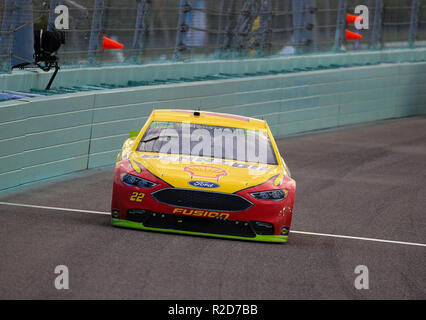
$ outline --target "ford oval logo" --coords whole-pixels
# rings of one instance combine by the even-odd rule
[[[195,187],[206,188],[216,188],[220,187],[220,185],[216,183],[205,181],[190,181],[189,184]]]

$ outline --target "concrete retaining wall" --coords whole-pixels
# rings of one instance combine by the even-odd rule
[[[426,114],[426,62],[385,64],[370,66],[239,78],[224,80],[189,82],[156,86],[149,86],[86,92],[10,101],[0,103],[0,190],[30,182],[80,170],[112,164],[130,130],[140,130],[153,108],[192,108],[257,117],[267,120],[275,136],[280,137],[308,131],[384,119]]]
[[[105,83],[112,85],[127,86],[129,81],[175,80],[183,78],[206,77],[222,73],[248,76],[255,73],[282,72],[292,72],[308,68],[313,69],[370,65],[385,63],[419,62],[426,61],[426,48],[417,48],[415,49],[397,49],[374,51],[358,51],[343,53],[330,53],[310,55],[288,56],[282,56],[262,58],[196,61],[184,62],[169,62],[153,64],[108,66],[104,67],[93,67],[61,69],[54,81],[53,87],[68,87],[90,85],[99,85]],[[53,71],[47,73],[40,70],[28,71],[15,70],[12,74],[0,74],[0,90],[25,91],[32,89],[45,89]]]

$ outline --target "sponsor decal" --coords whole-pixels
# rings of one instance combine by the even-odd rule
[[[185,215],[196,216],[200,217],[215,218],[219,217],[218,218],[226,219],[230,216],[229,215],[228,213],[224,213],[212,211],[200,210],[194,209],[174,208],[173,213]]]
[[[268,171],[272,169],[266,166],[256,165],[251,165],[251,164],[235,162],[231,160],[220,159],[214,158],[209,158],[189,156],[173,155],[169,156],[165,155],[141,154],[137,156],[139,157],[149,159],[158,159],[163,161],[182,162],[186,162],[211,163],[216,164],[225,165],[238,168],[245,168],[253,170],[264,171]]]
[[[207,188],[211,189],[212,188],[216,188],[220,187],[220,185],[216,183],[205,181],[191,181],[187,183],[191,185],[191,186],[203,188]]]
[[[120,210],[116,209],[112,209],[112,217],[115,218],[119,218],[120,214]]]
[[[281,230],[280,235],[288,235],[289,233],[290,227],[288,226],[283,226]]]
[[[174,128],[174,124],[170,122],[165,122],[153,121],[150,126],[154,128]]]
[[[186,167],[185,166],[184,171],[189,173],[192,179],[192,177],[213,178],[218,180],[221,178],[220,177],[228,175],[228,173],[223,169],[217,167],[204,165],[191,165]]]

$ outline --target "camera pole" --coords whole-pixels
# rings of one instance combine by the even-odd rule
[[[55,70],[52,75],[45,89],[45,90],[49,90],[57,74],[60,69],[59,65],[58,64],[56,60],[55,63]]]

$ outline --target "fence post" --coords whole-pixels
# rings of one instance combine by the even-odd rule
[[[1,26],[0,39],[0,71],[7,72],[11,72],[11,51],[14,35],[14,18],[16,7],[14,0],[6,0],[3,14],[3,18]]]
[[[336,25],[336,29],[335,40],[333,50],[335,52],[340,52],[342,51],[342,47],[345,43],[345,27],[346,23],[347,5],[347,0],[339,0],[337,19]]]
[[[23,63],[30,63],[33,61],[34,45],[34,35],[33,28],[34,24],[33,19],[33,5],[32,0],[15,0],[16,9],[13,18],[15,27],[13,31],[13,36],[11,58],[11,66],[13,67],[19,65]]]
[[[302,0],[293,0],[292,5],[293,3],[292,9],[293,7],[293,40],[294,52],[297,54],[302,53],[303,41],[304,24],[303,17],[304,1]]]
[[[408,46],[413,49],[416,38],[418,23],[418,17],[420,4],[419,0],[412,0],[411,15],[410,24],[409,37]]]
[[[316,5],[315,0],[305,0],[304,7],[304,12],[303,17],[304,23],[304,41],[305,45],[304,48],[304,52],[312,52],[316,50],[318,42],[318,37],[316,25],[316,15],[317,9]]]
[[[188,30],[188,26],[186,23],[188,17],[188,13],[191,12],[192,8],[190,2],[187,0],[180,0],[179,5],[179,14],[177,30],[176,44],[175,45],[173,60],[180,60],[182,56],[182,51],[186,50],[185,37],[186,33]]]
[[[223,47],[221,44],[224,40],[225,35],[224,34],[224,17],[223,19],[225,8],[225,1],[227,0],[221,0],[220,7],[220,12],[218,26],[218,31],[216,41],[216,49],[214,54],[215,58],[221,58],[223,49]]]
[[[151,2],[148,0],[143,0],[138,3],[137,12],[137,16],[134,35],[133,40],[132,47],[133,53],[132,51],[131,63],[140,63],[140,55],[144,49],[144,39],[145,33],[147,29],[147,17],[151,9]]]
[[[258,2],[254,0],[245,0],[236,21],[236,24],[233,30],[232,45],[233,50],[232,57],[238,57],[245,56],[248,52],[251,46],[250,39],[250,35],[253,30],[254,23],[258,16],[260,7],[258,6]]]
[[[226,9],[227,14],[226,15],[226,26],[223,35],[222,43],[220,49],[220,57],[228,57],[232,49],[231,46],[233,39],[234,35],[233,32],[233,28],[235,20],[235,18],[233,14],[235,10],[235,0],[224,0],[228,3],[228,7]]]
[[[325,29],[325,39],[329,40],[331,42],[332,37],[331,33],[331,29],[330,24],[331,26],[330,11],[330,0],[324,0],[325,19],[325,25],[327,26]]]
[[[50,3],[49,15],[48,20],[48,24],[47,29],[50,30],[51,30],[51,25],[53,25],[55,24],[55,20],[56,16],[54,10],[55,12],[55,8],[59,5],[59,0],[51,0]]]
[[[261,33],[259,36],[259,47],[256,51],[256,56],[265,56],[265,50],[270,50],[271,46],[270,39],[272,31],[271,28],[272,18],[273,14],[272,9],[272,4],[271,0],[261,0],[260,17],[259,26],[259,30]]]
[[[94,10],[93,12],[91,30],[89,43],[88,58],[88,65],[96,65],[96,54],[100,49],[102,41],[102,19],[104,8],[104,0],[95,0]]]
[[[370,49],[380,49],[381,47],[382,33],[383,13],[384,7],[383,0],[376,0],[375,9],[374,21],[373,25],[372,36],[370,47]]]

